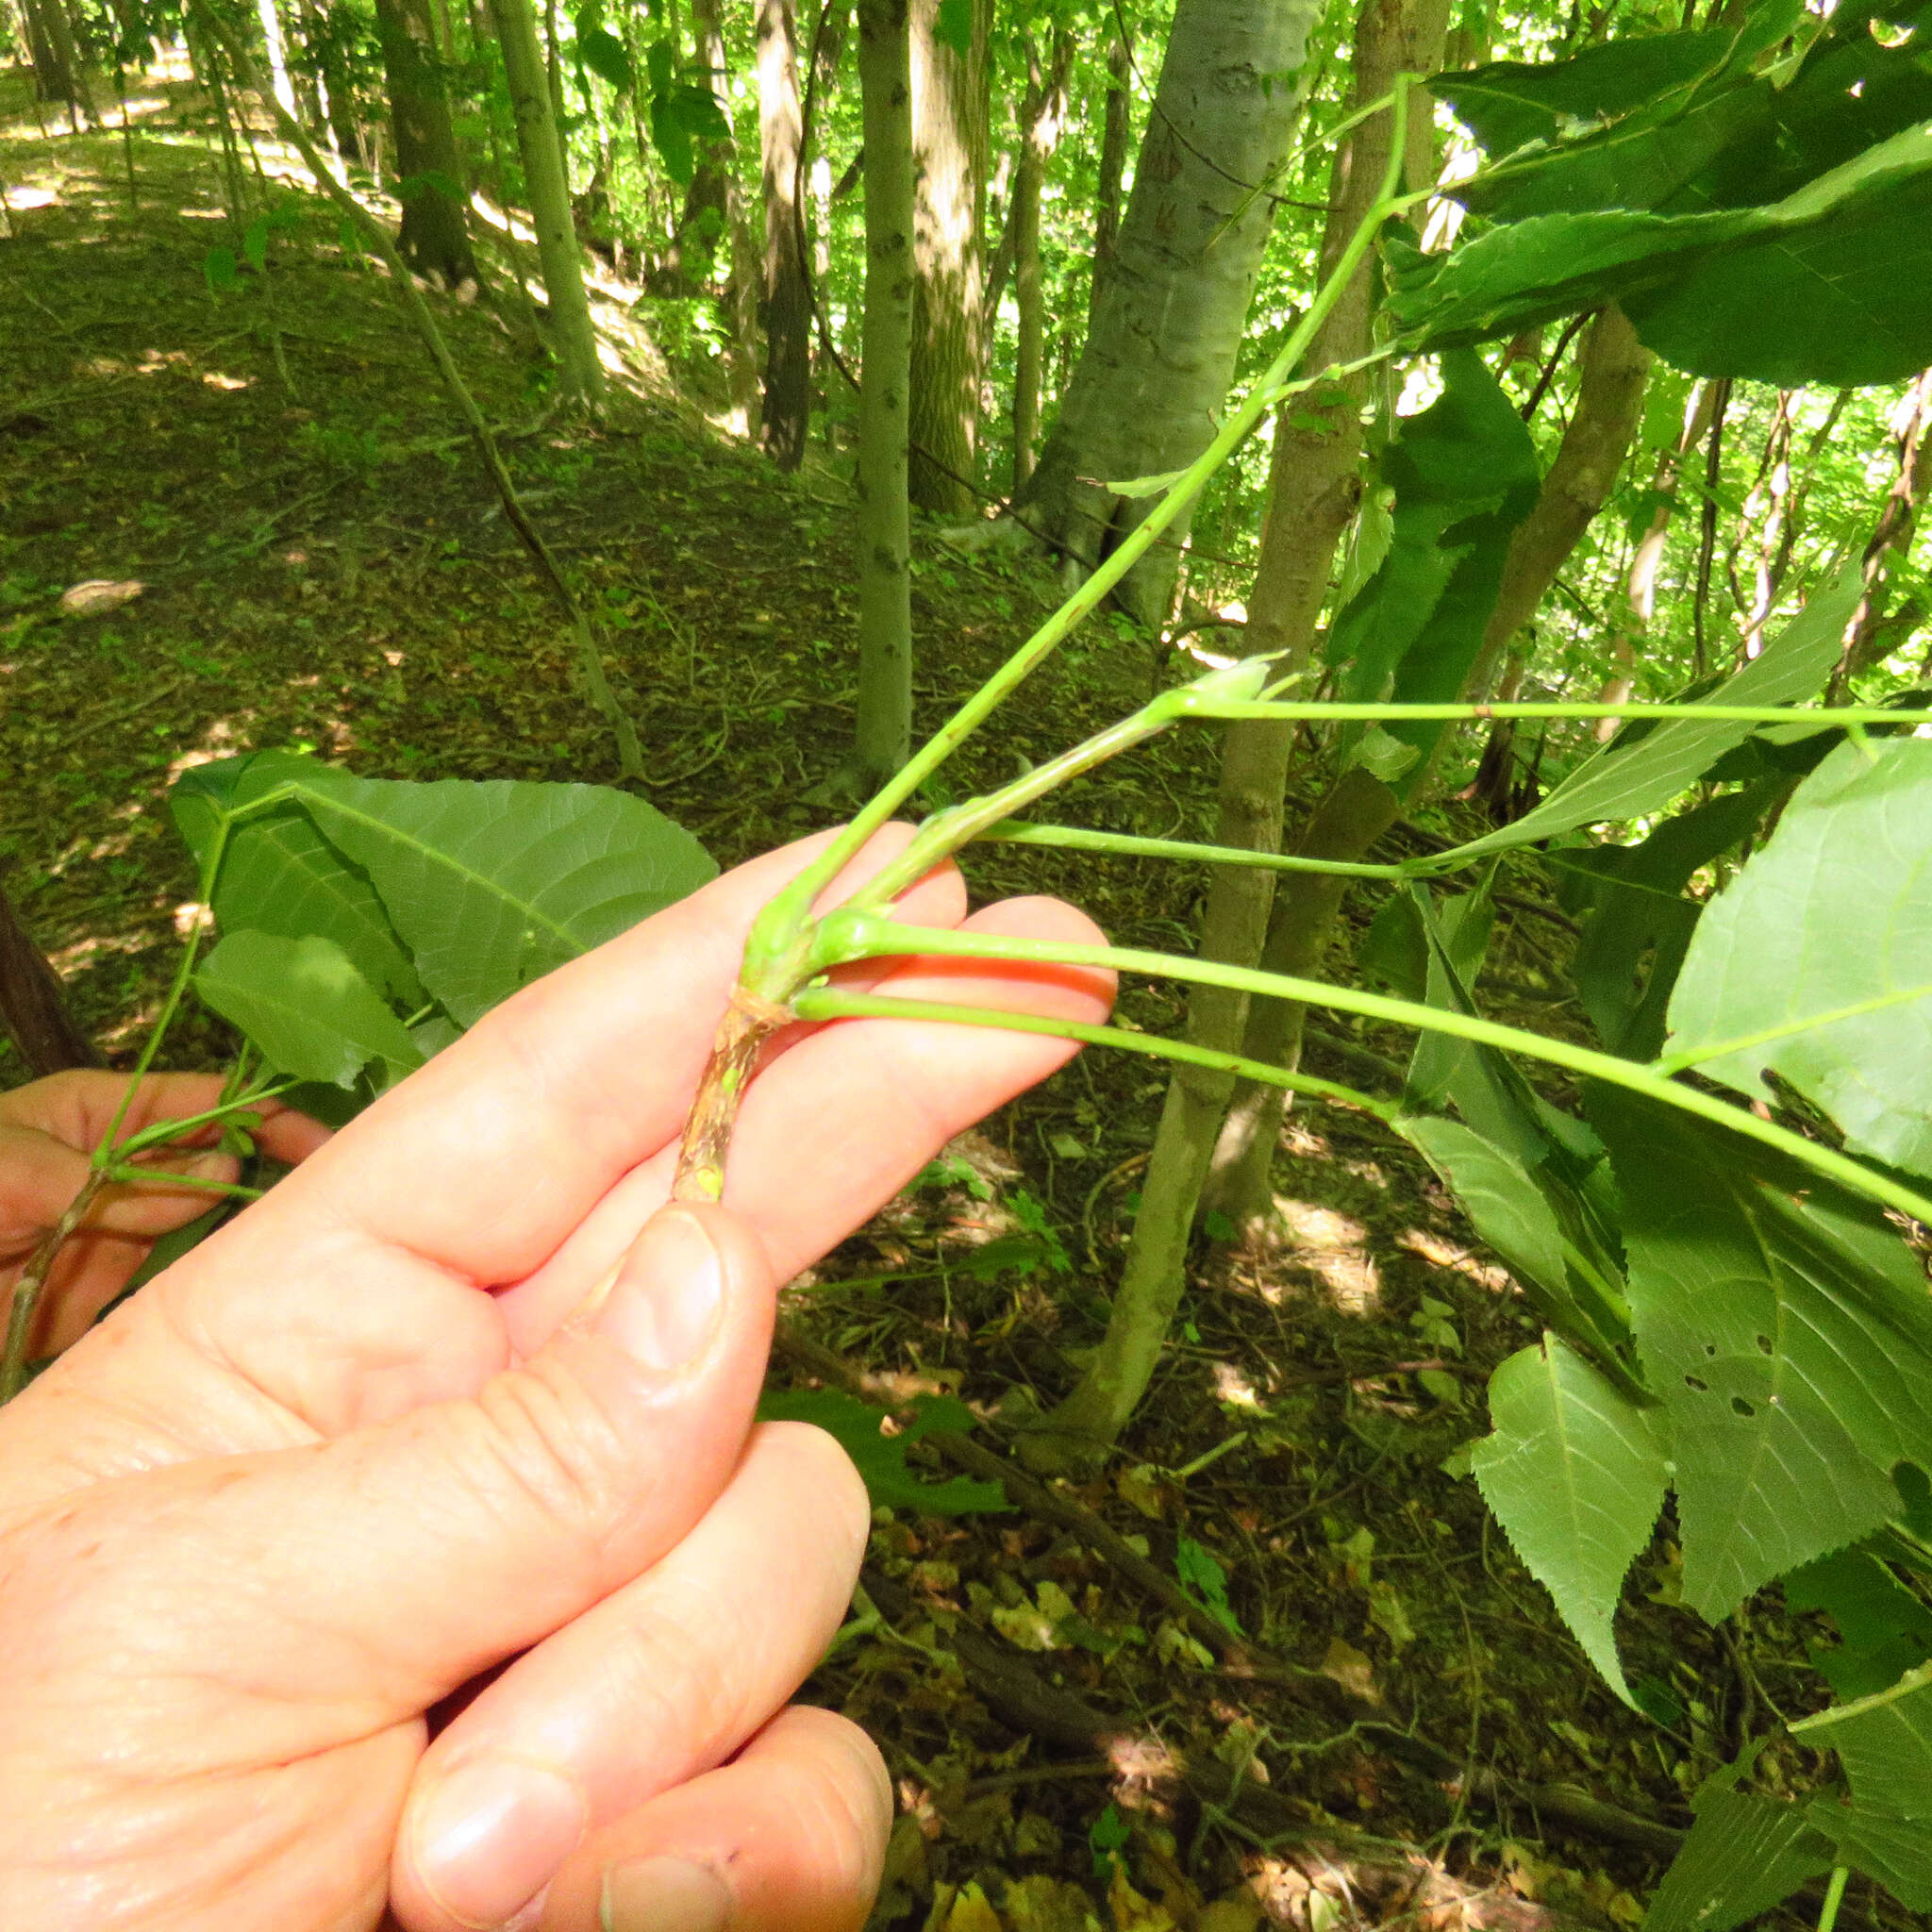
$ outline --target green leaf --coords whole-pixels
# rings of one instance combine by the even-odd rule
[[[1889,1688],[1905,1673],[1932,1657],[1932,1611],[1897,1578],[1883,1560],[1867,1549],[1841,1552],[1795,1571],[1782,1579],[1786,1605],[1792,1613],[1823,1612],[1832,1617],[1842,1641],[1839,1647],[1807,1646],[1808,1660],[1825,1676],[1839,1699],[1857,1699]]]
[[[1790,1734],[1810,1748],[1836,1750],[1852,1790],[1849,1807],[1822,1797],[1808,1807],[1808,1823],[1837,1842],[1840,1862],[1851,1864],[1885,1884],[1910,1911],[1932,1911],[1932,1664],[1927,1664],[1879,1693],[1790,1724]]]
[[[941,0],[933,30],[935,40],[963,59],[970,57],[974,32],[974,0]]]
[[[1890,1472],[1903,1459],[1932,1469],[1932,1305],[1918,1260],[1879,1210],[1786,1157],[1660,1104],[1599,1086],[1589,1092],[1589,1114],[1607,1143],[1622,1200],[1628,1289],[1641,1361],[1670,1424],[1688,1604],[1714,1623],[1769,1580],[1870,1534],[1900,1508]]]
[[[894,1436],[882,1433],[891,1414],[839,1391],[767,1391],[757,1410],[760,1420],[807,1422],[830,1433],[846,1451],[865,1481],[874,1507],[907,1507],[939,1516],[1003,1511],[1011,1507],[1000,1484],[958,1477],[937,1482],[921,1477],[906,1461],[906,1447],[936,1428],[962,1432],[973,1427],[974,1419],[966,1406],[949,1398],[933,1398],[917,1404],[912,1423]]]
[[[1804,1808],[1780,1799],[1724,1790],[1707,1790],[1697,1799],[1695,1823],[1652,1899],[1643,1932],[1724,1932],[1771,1910],[1809,1879],[1830,1869],[1835,1861],[1830,1840],[1808,1825]]]
[[[258,216],[244,228],[242,239],[242,254],[245,260],[258,273],[265,271],[270,225],[266,217]]]
[[[1455,1193],[1482,1241],[1505,1261],[1549,1324],[1613,1366],[1629,1341],[1629,1317],[1620,1277],[1584,1197],[1541,1162],[1528,1162],[1459,1122],[1438,1117],[1403,1119],[1397,1126]]]
[[[242,1029],[277,1072],[347,1088],[373,1059],[397,1074],[421,1063],[422,1058],[402,1023],[340,946],[323,937],[291,938],[240,931],[222,938],[195,976],[195,988],[205,1002]]]
[[[1569,1628],[1608,1684],[1626,1704],[1632,1702],[1617,1653],[1611,1624],[1625,1573],[1649,1540],[1665,1496],[1667,1457],[1655,1413],[1638,1407],[1553,1333],[1507,1358],[1491,1378],[1490,1400],[1494,1433],[1472,1445],[1472,1463],[1478,1486],[1524,1563],[1549,1591]]]
[[[240,288],[239,264],[234,251],[223,245],[209,247],[204,258],[204,279],[211,294],[228,292]]]
[[[1130,499],[1162,495],[1186,473],[1183,469],[1107,483],[1101,487],[1114,495]]]
[[[579,25],[575,44],[581,62],[620,93],[629,92],[635,84],[635,75],[624,42],[608,29],[599,25]]]
[[[1533,142],[1555,142],[1574,124],[1615,121],[1635,110],[1654,108],[1660,96],[1683,88],[1721,61],[1732,37],[1726,31],[1713,30],[1656,35],[1636,35],[1593,47],[1567,60],[1535,65],[1497,62],[1433,77],[1429,89],[1447,103],[1491,156],[1500,158]]]
[[[1175,1572],[1179,1582],[1203,1607],[1235,1636],[1243,1635],[1241,1624],[1230,1606],[1226,1591],[1227,1573],[1219,1560],[1202,1543],[1183,1535],[1176,1542]]]
[[[368,878],[322,836],[303,807],[292,803],[235,821],[214,892],[213,909],[223,932],[253,931],[290,939],[321,936],[339,945],[364,977],[391,1000],[413,1009],[423,1004],[425,992],[404,944]],[[198,862],[206,864],[219,823],[290,778],[305,778],[316,769],[315,761],[284,752],[269,752],[192,768],[177,780],[170,794],[171,810]]]
[[[1382,477],[1396,491],[1390,547],[1378,569],[1330,627],[1326,655],[1341,673],[1341,695],[1356,700],[1447,701],[1458,696],[1495,602],[1510,535],[1535,503],[1540,481],[1534,445],[1517,410],[1478,356],[1458,351],[1441,358],[1442,393],[1428,408],[1403,422],[1381,461]],[[1407,776],[1414,782],[1444,728],[1440,724],[1399,724],[1385,727],[1387,735],[1422,754]]]
[[[1637,846],[1600,845],[1562,854],[1561,868],[1594,877],[1589,913],[1571,966],[1580,1004],[1611,1051],[1644,1061],[1655,1057],[1663,1043],[1667,1003],[1702,910],[1702,902],[1682,895],[1692,874],[1752,832],[1771,801],[1771,787],[1758,786],[1716,799],[1667,821]]]
[[[368,877],[410,954],[425,989],[464,1027],[531,980],[628,928],[714,877],[716,868],[697,841],[645,802],[599,787],[506,781],[414,783],[359,779],[312,760],[275,774],[340,854]]]
[[[1839,747],[1796,791],[1773,837],[1707,909],[1690,949],[1670,1007],[1670,1057],[1754,1097],[1772,1069],[1835,1119],[1854,1151],[1917,1173],[1932,1172],[1932,741],[1908,737]]]
[[[1750,724],[1690,719],[1665,721],[1644,730],[1630,729],[1587,760],[1542,803],[1520,820],[1456,850],[1459,859],[1553,838],[1592,824],[1647,816],[1673,805],[1719,757],[1753,734]],[[1843,630],[1865,591],[1861,574],[1855,563],[1829,588],[1820,590],[1786,628],[1739,672],[1707,694],[1711,703],[1753,707],[1794,704],[1818,692],[1841,653]]]

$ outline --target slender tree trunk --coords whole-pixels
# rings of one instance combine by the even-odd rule
[[[549,308],[549,335],[565,395],[593,409],[601,404],[605,385],[583,276],[559,134],[553,115],[549,82],[531,0],[491,0],[508,87]]]
[[[1146,1387],[1182,1290],[1192,1228],[1235,1085],[1231,1075],[1178,1067],[1171,1077],[1107,1335],[1077,1388],[1024,1445],[1029,1458],[1043,1468],[1084,1459],[1114,1441]],[[1361,377],[1353,377],[1329,395],[1297,395],[1278,415],[1261,552],[1244,642],[1253,653],[1276,653],[1286,670],[1307,661],[1337,542],[1357,507]],[[1215,841],[1274,852],[1281,843],[1293,728],[1272,721],[1230,724],[1224,733]],[[1250,966],[1261,956],[1276,894],[1275,874],[1259,868],[1227,867],[1214,871],[1203,917],[1200,951],[1205,958]],[[1389,161],[1391,123],[1386,112],[1360,124],[1336,156],[1321,267],[1324,278],[1374,202]],[[1359,108],[1387,92],[1396,71],[1418,65],[1413,8],[1405,0],[1364,0],[1354,48],[1355,105]],[[1307,369],[1356,360],[1369,346],[1373,282],[1366,264],[1346,288],[1310,348]],[[1244,996],[1199,987],[1190,995],[1187,1037],[1197,1043],[1243,1052],[1261,1016]]]
[[[1557,573],[1606,502],[1622,470],[1641,416],[1644,391],[1653,360],[1621,309],[1613,305],[1599,312],[1582,338],[1577,399],[1531,514],[1520,525],[1510,541],[1498,597],[1467,682],[1466,694],[1474,701],[1486,695],[1499,661],[1524,625],[1529,622]],[[1493,725],[1475,793],[1494,806],[1507,793],[1513,772],[1513,725],[1507,720]]]
[[[43,102],[58,102],[72,108],[76,101],[73,71],[48,25],[44,11],[51,0],[20,0],[35,86],[35,99]]]
[[[66,1010],[59,980],[21,923],[6,892],[0,887],[0,1023],[32,1076],[41,1077],[71,1068],[101,1064],[99,1056]]]
[[[1907,391],[1890,423],[1898,452],[1898,473],[1863,558],[1867,594],[1854,617],[1843,663],[1846,679],[1867,673],[1888,654],[1895,639],[1924,614],[1923,599],[1911,600],[1888,618],[1890,575],[1910,554],[1922,506],[1932,484],[1932,369],[1922,374]],[[1900,616],[1908,609],[1912,620],[1901,625]]]
[[[79,53],[62,0],[28,0],[30,28],[37,25],[48,56],[48,67],[43,75],[38,58],[35,64],[42,98],[58,99],[66,105],[73,132],[81,132],[80,108],[86,104],[90,120],[99,123],[88,96]]]
[[[1301,105],[1300,90],[1283,77],[1299,70],[1321,0],[1179,0],[1120,240],[1087,343],[1036,469],[1016,506],[1028,527],[1074,562],[1091,570],[1146,512],[1152,497],[1120,497],[1106,483],[1170,472],[1190,463],[1208,442],[1231,380],[1273,209],[1266,184],[1285,159]],[[1117,601],[1150,629],[1164,622],[1185,530],[1183,517],[1119,588]]]
[[[1125,160],[1131,131],[1131,105],[1132,47],[1124,12],[1113,15],[1107,58],[1108,84],[1096,179],[1094,233],[1089,291],[1088,326],[1091,334],[1098,311],[1103,288],[1118,249]]]
[[[990,0],[972,0],[972,36],[966,56],[941,42],[936,34],[941,0],[909,0],[915,182],[915,288],[911,378],[912,501],[934,511],[965,515],[975,508],[980,389],[983,368],[984,195],[990,151],[989,69]]]
[[[1046,170],[1058,141],[1065,115],[1065,83],[1072,52],[1072,37],[1063,31],[1057,37],[1050,71],[1042,75],[1037,53],[1028,43],[1029,84],[1021,107],[1019,157],[1014,170],[1010,224],[1018,323],[1012,413],[1013,455],[1012,490],[1017,494],[1032,472],[1039,430],[1045,325],[1045,303],[1040,247],[1041,203]]]
[[[275,0],[257,0],[257,12],[271,78],[271,87],[275,99],[291,113],[296,112],[296,97],[288,64],[286,42]]]
[[[318,104],[330,143],[338,158],[346,164],[366,165],[352,87],[338,38],[333,8],[303,0],[301,17],[304,42],[309,55],[309,64],[317,76]]]
[[[801,249],[801,221],[797,198],[802,125],[792,0],[758,0],[757,24],[763,193],[765,223],[760,309],[766,339],[762,439],[764,449],[782,469],[796,469],[802,461],[808,432],[810,387],[810,315]]]
[[[709,142],[700,152],[687,192],[672,259],[678,277],[694,286],[712,282],[721,247],[729,253],[729,203],[734,185],[734,143],[728,140]],[[719,0],[691,0],[691,29],[696,64],[723,106],[728,104],[728,73]]]
[[[858,471],[860,628],[857,757],[863,776],[874,779],[899,768],[909,755],[911,720],[911,635],[909,589],[908,390],[911,353],[914,217],[908,0],[858,0],[859,58],[863,106],[866,263]]]
[[[391,106],[397,171],[406,182],[415,179],[405,198],[398,245],[412,269],[450,289],[478,278],[466,228],[462,192],[467,173],[453,132],[441,58],[435,44],[433,18],[426,0],[376,0],[376,17]],[[272,8],[275,0],[260,0],[263,8]],[[283,103],[293,113],[292,99]]]

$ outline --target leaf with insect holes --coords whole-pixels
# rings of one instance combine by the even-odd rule
[[[1842,744],[1797,788],[1772,838],[1705,910],[1690,943],[1670,1004],[1669,1056],[1751,1096],[1760,1095],[1762,1074],[1773,1070],[1836,1120],[1852,1150],[1921,1174],[1932,1172],[1932,741],[1904,737],[1876,745]]]
[[[1525,1565],[1549,1591],[1565,1622],[1606,1680],[1625,1703],[1632,1702],[1616,1649],[1612,1623],[1624,1574],[1649,1540],[1664,1500],[1667,1470],[1664,1434],[1655,1412],[1640,1407],[1553,1333],[1507,1358],[1494,1373],[1489,1392],[1494,1433],[1471,1445],[1471,1464],[1484,1497]]]
[[[1818,1798],[1807,1807],[1807,1823],[1837,1843],[1838,1862],[1853,1865],[1880,1881],[1912,1912],[1932,1912],[1932,1664],[1926,1664],[1877,1694],[1791,1723],[1790,1734],[1808,1748],[1835,1751],[1851,1789],[1849,1807],[1830,1798]]]
[[[1456,850],[1460,859],[1544,841],[1587,825],[1650,815],[1672,805],[1721,757],[1762,727],[1690,717],[1627,726],[1522,819]],[[1803,610],[1741,670],[1704,695],[1713,705],[1764,707],[1793,705],[1819,691],[1840,655],[1844,627],[1864,594],[1863,577],[1855,560],[1835,584],[1815,592]]]
[[[1763,1583],[1867,1535],[1901,1509],[1891,1472],[1902,1461],[1932,1469],[1932,1305],[1917,1257],[1879,1209],[1787,1157],[1670,1108],[1615,1089],[1591,1087],[1587,1110],[1607,1145],[1621,1197],[1631,1307],[1640,1357],[1668,1424],[1684,1561],[1683,1598],[1709,1622],[1724,1617]]]
[[[228,934],[215,946],[194,978],[201,998],[247,1034],[271,1066],[284,1074],[348,1088],[373,1059],[398,1075],[421,1063],[422,1056],[402,1022],[339,945],[323,937],[289,938],[246,931]]]

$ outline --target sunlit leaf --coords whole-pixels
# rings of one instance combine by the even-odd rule
[[[1756,1097],[1763,1073],[1772,1069],[1830,1114],[1856,1151],[1919,1173],[1932,1172],[1932,741],[1904,737],[1874,745],[1842,744],[1798,788],[1771,840],[1706,910],[1670,1005],[1672,1056],[1694,1059],[1702,1073]]]
[[[1773,1909],[1807,1880],[1828,1870],[1834,1862],[1831,1840],[1809,1825],[1803,1807],[1781,1799],[1730,1790],[1712,1790],[1699,1797],[1693,1826],[1652,1900],[1643,1932],[1725,1932]]]
[[[1655,1412],[1639,1407],[1552,1333],[1508,1358],[1491,1378],[1490,1402],[1494,1432],[1471,1447],[1472,1465],[1482,1493],[1525,1566],[1544,1585],[1584,1651],[1619,1696],[1631,1703],[1611,1624],[1625,1573],[1649,1540],[1665,1497],[1667,1459],[1663,1434]]]

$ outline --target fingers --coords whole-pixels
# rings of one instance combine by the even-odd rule
[[[1036,1035],[887,1019],[843,1022],[810,1032],[758,1075],[748,1090],[729,1156],[725,1199],[756,1228],[782,1280],[809,1264],[883,1205],[957,1133],[1057,1069],[1075,1051],[1074,1043]],[[668,1193],[675,1150],[668,1148],[624,1177],[545,1267],[499,1299],[517,1346],[534,1348],[625,1249]],[[1111,975],[1082,970],[931,959],[898,962],[877,990],[906,997],[1024,1009],[1086,1022],[1103,1020],[1111,1001]],[[965,930],[1090,941],[1098,931],[1084,916],[1055,900],[1001,902],[972,916]]]
[[[823,1654],[849,1602],[870,1523],[865,1490],[842,1450],[819,1429],[782,1424],[758,1429],[724,1495],[664,1561],[547,1640],[486,1689],[435,1741],[420,1769],[399,1839],[391,1904],[408,1932],[442,1932],[510,1921],[549,1880],[584,1835],[731,1757],[786,1701]]]
[[[541,1263],[618,1176],[676,1135],[740,968],[744,940],[756,913],[824,840],[816,840],[744,865],[594,952],[559,969],[505,1004],[345,1131],[275,1197],[277,1218],[322,1215],[487,1286],[517,1279]],[[953,924],[965,908],[957,874],[944,873],[913,889],[924,916]],[[894,826],[877,837],[833,891],[844,893],[906,843],[908,828]]]
[[[677,1545],[724,1487],[742,1448],[763,1372],[774,1292],[768,1261],[728,1210],[712,1206],[670,1210],[653,1221],[604,1298],[524,1367],[497,1375],[472,1397],[436,1404],[328,1442],[235,1458],[203,1459],[166,1475],[172,1538],[157,1525],[109,1580],[120,1597],[85,1607],[90,1617],[128,1616],[126,1596],[178,1594],[182,1537],[192,1539],[200,1611],[193,1631],[157,1630],[142,1668],[198,1676],[217,1656],[225,1670],[300,1693],[240,1700],[235,1736],[200,1740],[214,1762],[290,1762],[330,1744],[412,1719],[483,1672],[560,1629]],[[138,1494],[125,1484],[95,1491],[106,1501]],[[169,1645],[192,1646],[194,1659],[166,1661]],[[39,1383],[1,1421],[41,1396]]]
[[[876,1749],[859,1728],[831,1712],[801,1707],[784,1712],[731,1763],[664,1793],[595,1835],[573,1857],[551,1887],[539,1924],[541,1932],[859,1932],[877,1890],[892,1811],[890,1781]]]

